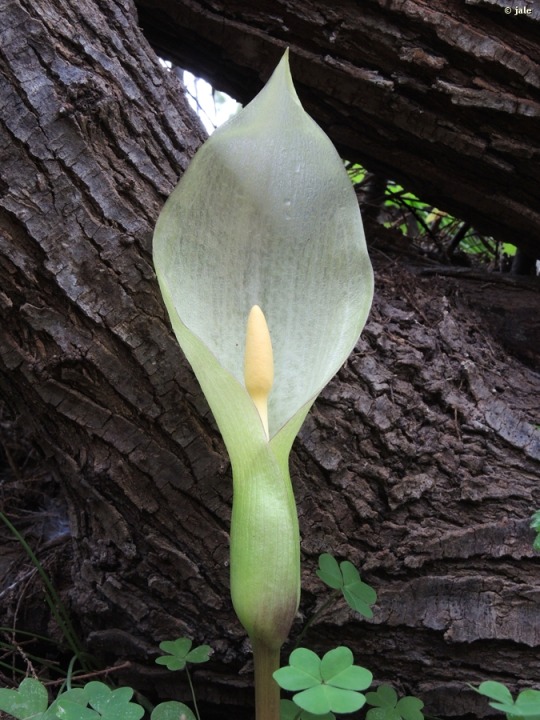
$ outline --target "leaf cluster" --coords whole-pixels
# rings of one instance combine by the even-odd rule
[[[520,692],[515,700],[509,690],[504,684],[493,681],[487,681],[480,684],[478,688],[471,686],[474,690],[490,699],[489,705],[495,709],[505,713],[510,720],[519,720],[527,718],[529,720],[540,720],[540,690],[530,689],[526,689]]]
[[[412,696],[406,696],[398,700],[397,692],[391,687],[387,685],[380,685],[375,692],[366,693],[366,702],[374,707],[367,712],[366,716],[366,720],[423,720],[423,716],[422,709],[424,705],[420,699]]]
[[[340,564],[330,553],[322,553],[319,558],[319,568],[316,572],[317,576],[330,588],[341,590],[346,601],[351,608],[368,619],[374,617],[370,606],[376,602],[377,598],[376,591],[369,585],[361,580],[359,572],[351,562],[343,560]]]
[[[60,693],[49,707],[48,694],[44,685],[36,679],[26,678],[21,683],[18,689],[0,689],[0,711],[7,713],[16,720],[140,720],[146,712],[142,706],[132,701],[134,692],[132,688],[126,687],[111,689],[101,681],[92,681],[80,688],[72,688]],[[187,638],[179,638],[173,641],[163,641],[159,648],[168,654],[156,658],[156,663],[164,665],[170,670],[183,670],[188,663],[200,664],[207,661],[212,650],[207,644],[192,648],[192,641]],[[152,712],[150,720],[198,720],[190,708],[183,703],[175,701],[160,703]]]
[[[326,653],[321,660],[316,653],[304,648],[298,648],[291,653],[288,665],[274,672],[273,677],[281,688],[297,693],[293,696],[293,702],[304,711],[320,716],[325,714],[331,719],[330,712],[346,713],[353,712],[361,708],[366,703],[366,698],[360,691],[366,689],[372,683],[372,675],[370,671],[362,667],[354,665],[353,655],[349,648],[341,646]]]
[[[168,654],[158,657],[155,662],[158,664],[164,665],[171,671],[183,670],[188,663],[198,664],[207,662],[212,651],[210,645],[202,645],[192,649],[192,641],[188,638],[183,637],[172,641],[164,641],[160,643],[159,648]]]
[[[134,693],[133,688],[125,687],[112,690],[101,681],[91,681],[81,688],[73,688],[59,694],[49,707],[47,689],[39,680],[32,678],[25,678],[17,689],[0,689],[0,710],[16,720],[140,720],[146,712],[142,706],[131,701]],[[183,703],[172,701],[159,704],[152,712],[150,720],[197,720],[191,710]]]

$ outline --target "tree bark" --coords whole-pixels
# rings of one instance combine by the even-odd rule
[[[435,206],[471,223],[479,232],[520,246],[535,258],[540,258],[540,217],[536,194],[540,181],[540,8],[532,1],[511,4],[505,0],[449,0],[430,2],[423,0],[368,0],[361,3],[339,0],[330,4],[322,0],[277,0],[271,3],[260,0],[214,0],[210,3],[193,0],[136,0],[141,22],[149,39],[163,56],[209,80],[213,86],[228,92],[243,103],[250,99],[268,75],[286,46],[291,47],[293,76],[306,109],[328,133],[343,156],[401,184]],[[516,15],[517,8],[531,11]]]
[[[185,634],[215,648],[211,666],[194,674],[209,717],[252,717],[251,664],[244,633],[235,620],[228,593],[228,531],[232,491],[227,456],[199,388],[171,333],[151,264],[150,236],[161,205],[203,137],[197,120],[188,112],[177,77],[163,69],[140,32],[130,0],[0,0],[0,301],[3,307],[0,346],[0,393],[42,448],[64,491],[71,538],[68,554],[71,582],[63,595],[91,650],[109,662],[125,657],[134,663],[121,677],[144,692],[187,699],[185,684],[153,664],[158,642]],[[358,662],[372,669],[376,678],[423,697],[431,714],[461,716],[486,706],[464,683],[491,678],[533,684],[540,675],[540,605],[529,515],[539,505],[538,355],[511,357],[478,308],[478,295],[499,310],[493,327],[513,323],[503,284],[484,278],[480,294],[477,281],[422,275],[423,268],[380,244],[373,247],[378,291],[368,328],[349,361],[321,397],[302,430],[291,460],[303,538],[304,588],[301,615],[307,615],[323,601],[323,589],[314,575],[318,554],[326,551],[355,562],[380,594],[374,621],[361,623],[344,607],[317,624],[306,641],[320,653],[339,643],[350,645]],[[537,314],[539,295],[533,284],[521,289],[524,307]],[[4,581],[16,607],[18,569],[11,564]]]

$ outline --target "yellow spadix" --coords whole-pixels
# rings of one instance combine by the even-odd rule
[[[263,311],[258,305],[254,305],[249,314],[247,324],[244,364],[244,372],[245,386],[257,409],[268,439],[269,438],[268,415],[268,398],[273,384],[274,374],[272,345],[270,334]]]

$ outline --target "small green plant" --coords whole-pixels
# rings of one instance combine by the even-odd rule
[[[537,510],[533,515],[531,519],[530,527],[536,532],[536,537],[533,542],[533,548],[536,552],[540,552],[540,510]]]
[[[424,716],[422,712],[424,705],[421,700],[413,696],[408,696],[398,699],[397,693],[391,686],[385,685],[380,685],[375,692],[370,692],[366,694],[366,700],[368,704],[374,706],[366,713],[366,720],[423,720]]]
[[[478,688],[471,686],[474,690],[490,699],[489,705],[495,709],[505,713],[509,720],[519,720],[526,717],[530,720],[540,720],[540,690],[530,689],[526,689],[520,692],[515,700],[509,690],[504,684],[493,681],[487,681],[480,684]]]
[[[183,637],[173,641],[163,641],[159,647],[167,654],[161,656],[156,659],[156,664],[165,665],[169,670],[174,671],[186,669],[188,663],[198,664],[207,662],[212,651],[209,645],[202,645],[192,649],[192,641],[188,638]]]
[[[18,690],[0,689],[0,709],[7,713],[17,720],[99,720],[140,720],[144,714],[144,708],[137,704],[130,702],[134,691],[130,688],[120,688],[112,690],[100,681],[91,681],[82,688],[73,688],[59,694],[56,700],[49,707],[47,689],[39,680],[31,678],[27,678],[21,682]]]
[[[17,689],[0,689],[0,710],[16,720],[139,720],[145,715],[145,709],[140,704],[132,702],[134,692],[132,688],[126,687],[112,689],[102,682],[93,680],[78,688],[71,688],[72,678],[69,672],[65,688],[49,706],[47,689],[38,679],[27,678],[22,681]],[[187,638],[179,638],[174,641],[163,641],[159,647],[168,654],[156,658],[156,663],[164,665],[170,670],[186,670],[195,708],[195,713],[182,702],[170,701],[159,704],[152,711],[150,720],[200,720],[192,681],[187,667],[188,663],[202,663],[207,661],[212,650],[207,644],[192,649],[192,641]]]
[[[296,692],[292,701],[301,709],[319,716],[330,713],[349,713],[360,709],[366,703],[366,697],[360,692],[370,686],[373,677],[370,671],[362,667],[354,665],[353,655],[349,648],[341,646],[326,653],[322,659],[315,653],[305,648],[298,648],[290,654],[289,665],[281,668],[273,673],[273,677],[281,688]]]
[[[164,665],[171,671],[186,670],[186,674],[190,688],[197,720],[200,720],[196,697],[190,673],[189,674],[188,663],[198,664],[207,662],[212,651],[209,645],[201,645],[192,649],[192,641],[188,638],[183,637],[172,641],[163,641],[159,647],[167,654],[159,657],[155,660],[157,664]],[[164,715],[163,720],[167,720]],[[189,720],[188,716],[185,720]]]
[[[339,563],[330,553],[324,553],[319,556],[319,568],[316,572],[317,576],[333,591],[328,598],[308,620],[296,639],[295,648],[297,648],[313,624],[329,610],[342,596],[350,607],[364,617],[369,618],[374,617],[371,607],[377,600],[376,591],[370,586],[362,581],[359,573],[355,566],[349,561],[343,561]]]
[[[331,712],[322,714],[314,714],[301,709],[293,701],[284,699],[280,703],[280,720],[335,720],[335,715]]]
[[[377,600],[376,591],[369,585],[361,580],[359,572],[350,561],[342,561],[339,565],[337,561],[330,553],[325,553],[319,556],[319,568],[316,572],[317,576],[329,587],[342,593],[346,601],[351,608],[368,619],[374,617],[371,607]]]

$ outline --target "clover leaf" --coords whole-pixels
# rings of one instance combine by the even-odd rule
[[[280,700],[280,720],[336,720],[334,713],[330,712],[323,715],[319,714],[314,714],[300,709],[295,703],[290,700]]]
[[[151,720],[196,720],[196,718],[192,711],[183,703],[175,701],[166,701],[156,706],[152,712],[151,716]]]
[[[48,705],[48,698],[47,691],[43,684],[37,680],[32,678],[26,678],[20,684],[18,690],[6,689],[0,689],[0,710],[9,714],[17,720],[27,720],[30,718],[40,720]]]
[[[330,553],[322,553],[319,558],[319,568],[316,572],[320,579],[331,588],[341,590],[346,601],[351,608],[366,618],[374,617],[370,606],[376,602],[377,598],[375,590],[369,585],[363,582],[356,567],[350,561],[342,561],[339,565],[337,561]]]
[[[493,681],[487,681],[480,684],[478,688],[471,686],[477,692],[491,699],[490,706],[505,713],[509,717],[529,718],[532,720],[540,720],[540,690],[528,689],[521,691],[515,701],[507,687],[501,683]]]
[[[393,688],[387,685],[380,685],[375,692],[370,692],[366,694],[366,702],[374,707],[367,712],[366,716],[366,720],[423,720],[423,714],[421,711],[424,705],[420,699],[412,696],[407,696],[398,700],[397,694]]]
[[[303,710],[320,716],[331,711],[341,713],[353,712],[361,708],[366,700],[365,696],[359,691],[368,688],[372,681],[372,673],[366,669],[355,665],[353,655],[349,648],[341,646],[326,653],[321,660],[314,652],[303,648],[294,649],[289,658],[289,665],[274,672],[273,677],[284,690],[299,691],[293,697],[294,703]]]
[[[91,681],[85,685],[84,690],[88,699],[88,703],[93,709],[99,713],[99,717],[103,720],[140,720],[144,714],[144,708],[137,704],[130,702],[134,692],[132,688],[124,687],[112,690],[103,683],[98,681]],[[88,720],[90,720],[90,716],[88,713]]]
[[[210,646],[206,645],[199,646],[192,649],[192,640],[185,638],[179,638],[173,641],[164,641],[160,643],[159,648],[169,654],[158,657],[155,662],[160,665],[164,665],[170,670],[183,670],[187,663],[203,663],[208,661],[211,650]]]
[[[533,689],[525,689],[519,693],[514,705],[516,714],[522,717],[527,717],[536,720],[540,719],[540,691]]]

